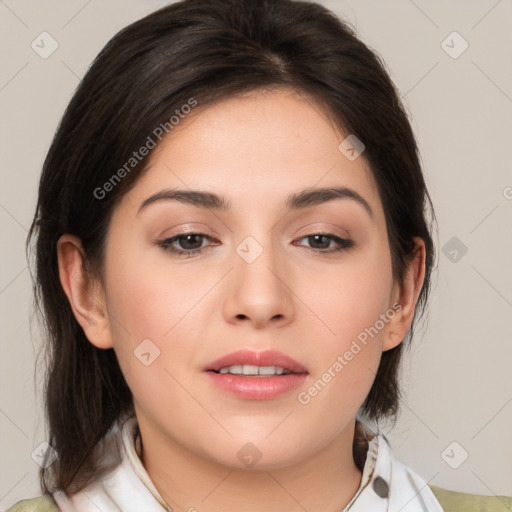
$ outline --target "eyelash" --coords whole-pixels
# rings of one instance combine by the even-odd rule
[[[181,233],[171,238],[157,242],[157,245],[167,252],[181,256],[191,257],[196,254],[203,252],[204,247],[198,248],[199,249],[185,250],[179,249],[172,245],[173,243],[182,238],[189,236],[200,236],[212,240],[214,239],[208,235],[201,233],[189,232],[191,233]],[[355,246],[355,243],[349,239],[344,239],[334,235],[326,233],[314,233],[300,238],[300,240],[307,238],[311,238],[315,236],[323,236],[340,244],[341,246],[335,249],[326,250],[309,248],[314,254],[328,254],[340,252],[351,248]]]

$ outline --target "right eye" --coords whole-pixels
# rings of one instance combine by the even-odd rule
[[[181,233],[173,237],[157,242],[157,245],[163,249],[164,251],[179,255],[185,255],[189,257],[193,256],[194,254],[203,252],[204,248],[201,243],[201,239],[205,238],[212,241],[214,239],[208,235],[201,233]],[[195,246],[199,245],[199,247]]]

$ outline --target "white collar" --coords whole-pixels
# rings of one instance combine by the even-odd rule
[[[101,476],[81,491],[68,498],[59,490],[52,495],[62,512],[141,512],[172,512],[158,492],[137,454],[135,443],[135,436],[137,429],[137,421],[135,416],[131,416],[120,427],[116,426],[104,439],[104,469]],[[348,504],[341,512],[399,512],[443,512],[443,509],[424,480],[393,455],[388,441],[384,434],[378,432],[370,442],[359,489]]]

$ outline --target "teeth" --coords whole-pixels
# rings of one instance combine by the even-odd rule
[[[253,365],[233,365],[235,366],[225,367],[220,369],[218,373],[222,374],[247,375],[247,376],[256,375],[264,376],[288,374],[292,372],[281,367],[271,366],[265,366],[261,367]]]

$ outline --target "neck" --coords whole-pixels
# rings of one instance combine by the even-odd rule
[[[240,469],[218,464],[187,449],[176,441],[151,430],[143,429],[146,441],[139,456],[156,488],[166,503],[175,511],[182,510],[208,512],[226,512],[243,510],[247,512],[276,512],[280,511],[338,512],[346,506],[359,488],[367,447],[361,441],[362,428],[358,421],[354,440],[354,423],[320,451],[291,466],[270,470]]]

